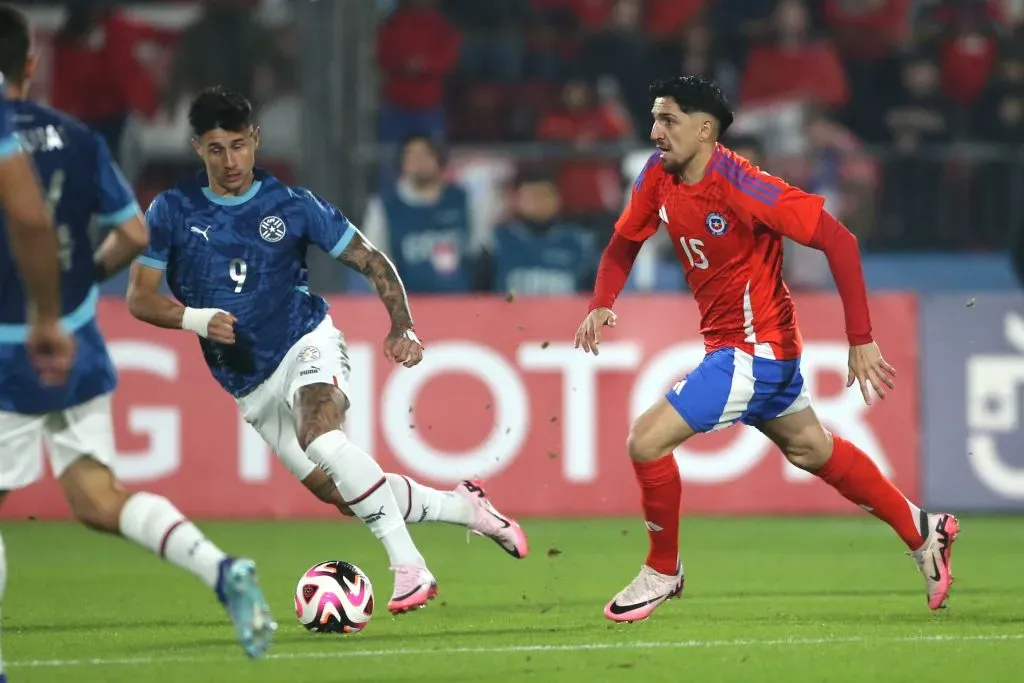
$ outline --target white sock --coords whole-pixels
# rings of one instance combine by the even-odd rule
[[[0,536],[0,606],[2,606],[3,598],[5,593],[7,576],[6,551],[2,536]],[[0,676],[4,675],[4,669],[3,664],[2,653],[0,653]]]
[[[350,442],[341,430],[333,430],[318,437],[306,449],[307,456],[331,477],[349,509],[364,522],[384,546],[392,566],[402,566],[411,565],[425,567],[425,562],[408,532],[403,515],[379,465],[373,458]]]
[[[228,556],[214,544],[166,498],[141,491],[131,496],[122,509],[120,516],[120,531],[123,536],[146,548],[175,565],[192,573],[212,589],[216,589],[220,564]]]
[[[472,523],[475,517],[475,512],[469,501],[452,491],[441,491],[427,487],[406,476],[392,473],[386,473],[387,481],[399,506],[399,510],[404,513],[406,523],[442,522],[466,526]]]

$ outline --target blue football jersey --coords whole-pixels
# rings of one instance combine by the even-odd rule
[[[355,235],[355,229],[339,210],[306,189],[291,187],[258,169],[252,187],[242,196],[222,196],[210,191],[205,173],[157,196],[147,213],[151,236],[148,252],[137,260],[143,266],[165,270],[169,289],[183,305],[194,308],[219,308],[236,316],[234,345],[226,345],[199,338],[204,357],[215,379],[235,397],[242,397],[270,377],[292,345],[322,322],[329,307],[323,298],[309,292],[305,256],[308,245],[314,244],[337,259]]]
[[[574,293],[590,287],[589,279],[596,261],[593,235],[583,227],[567,224],[559,224],[546,231],[534,231],[521,222],[513,222],[497,228],[494,235],[493,253],[495,268],[495,290],[502,292],[512,291],[532,295],[553,295]]]
[[[65,387],[43,387],[28,362],[24,346],[27,337],[26,296],[10,254],[5,225],[0,231],[0,411],[37,414],[65,409],[114,390],[117,377],[95,320],[99,292],[95,280],[94,251],[89,226],[94,220],[105,226],[119,226],[140,211],[132,192],[112,158],[106,143],[81,123],[64,114],[31,102],[11,101],[6,102],[20,147],[32,156],[57,227],[64,329],[76,336],[77,349],[75,362]]]

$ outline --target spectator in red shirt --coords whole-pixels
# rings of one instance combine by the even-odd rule
[[[788,100],[805,101],[836,109],[849,101],[849,92],[845,73],[837,51],[830,42],[811,37],[808,9],[802,0],[780,0],[774,15],[776,41],[755,47],[749,55],[741,87],[741,99],[744,106],[767,104]]]
[[[538,138],[547,141],[570,143],[581,151],[597,143],[630,140],[634,128],[623,107],[613,99],[598,102],[592,87],[583,80],[571,80],[563,87],[561,107],[551,112],[541,120],[537,133]],[[582,156],[566,160],[558,169],[558,185],[563,195],[566,213],[573,215],[595,215],[618,208],[621,202],[621,177],[616,162],[603,158],[592,159]]]
[[[709,4],[708,0],[650,0],[647,5],[646,28],[647,34],[655,40],[665,40],[676,36]]]
[[[445,136],[445,116],[443,106],[445,80],[455,69],[459,59],[461,35],[436,8],[434,0],[401,0],[398,8],[386,21],[379,32],[377,46],[377,60],[382,72],[385,87],[384,100],[380,115],[378,137],[383,142],[396,142],[414,134],[421,134],[437,139]]]
[[[826,22],[841,53],[849,58],[859,60],[878,60],[887,56],[909,37],[909,22],[912,0],[826,0],[824,8]]]
[[[632,126],[621,106],[611,102],[597,102],[592,88],[587,82],[580,80],[571,80],[564,85],[562,93],[562,106],[546,115],[542,120],[536,133],[541,140],[570,142],[582,147],[601,141],[612,141],[630,139],[632,132]]]
[[[937,7],[923,17],[921,29],[924,35],[938,35],[940,39],[940,61],[943,91],[955,101],[963,105],[971,105],[984,90],[998,59],[999,47],[998,36],[1005,29],[1003,12],[999,4],[988,0],[943,0]]]
[[[131,20],[110,0],[84,0],[67,4],[67,20],[54,40],[54,57],[51,99],[53,106],[78,118],[102,135],[115,157],[119,154],[123,132],[129,116],[134,111],[149,117],[156,113],[160,103],[158,87],[152,75],[136,58],[136,49],[139,43],[149,40],[168,40],[165,34]]]

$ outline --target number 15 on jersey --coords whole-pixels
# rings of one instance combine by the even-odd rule
[[[704,245],[703,241],[699,239],[688,239],[680,236],[679,241],[686,256],[691,268],[706,269],[709,267],[709,263],[702,249]]]

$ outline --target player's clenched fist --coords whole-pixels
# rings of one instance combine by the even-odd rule
[[[56,386],[64,384],[74,360],[75,352],[74,340],[62,330],[58,322],[50,323],[33,323],[26,345],[30,360],[45,385]]]
[[[886,395],[886,388],[895,389],[894,379],[896,372],[894,368],[884,360],[876,343],[871,342],[863,345],[851,346],[849,354],[849,372],[847,388],[853,386],[855,381],[859,383],[862,394],[866,404],[871,404],[869,385],[880,398],[884,399]]]
[[[385,357],[394,362],[402,364],[406,367],[410,368],[421,362],[423,358],[423,346],[416,334],[412,329],[401,327],[393,327],[384,344]]]
[[[211,317],[207,327],[207,338],[213,341],[229,345],[235,343],[235,336],[234,325],[238,320],[232,314],[225,312],[218,312]]]
[[[617,320],[617,315],[609,308],[597,308],[590,312],[577,331],[574,344],[575,348],[582,347],[585,352],[592,352],[595,356],[599,354],[599,345],[601,341],[601,335],[603,326],[615,327]]]

